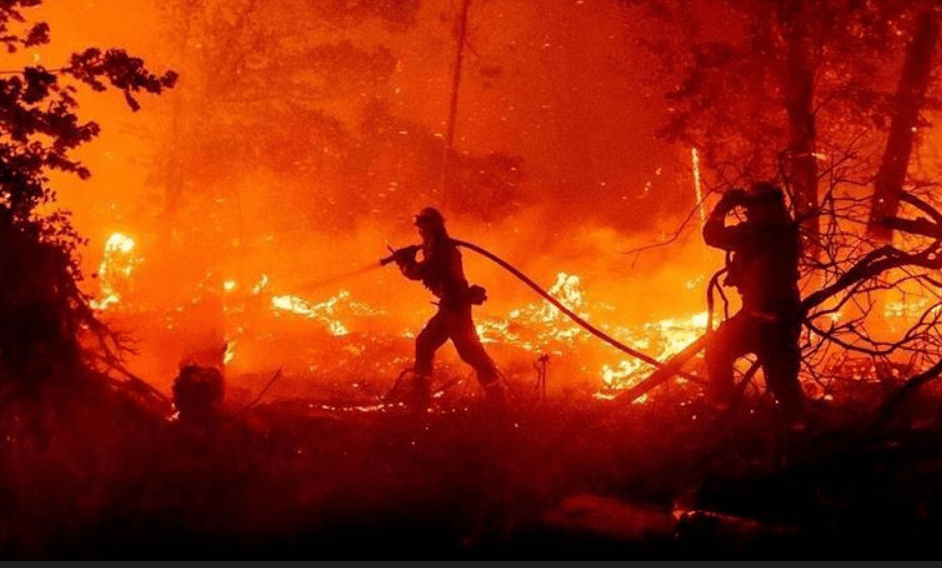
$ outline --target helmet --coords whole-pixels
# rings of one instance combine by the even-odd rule
[[[415,217],[415,225],[426,224],[431,224],[443,226],[445,222],[443,215],[436,209],[432,207],[425,207]]]
[[[784,193],[779,187],[770,182],[757,182],[752,184],[747,191],[747,195],[751,204],[752,203],[777,202],[784,205]]]

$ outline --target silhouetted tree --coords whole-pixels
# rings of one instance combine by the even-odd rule
[[[377,21],[394,33],[412,26],[418,6],[418,1],[362,2],[279,0],[264,3],[257,0],[188,2],[177,0],[163,5],[168,17],[168,39],[177,44],[175,58],[188,73],[175,97],[164,151],[158,157],[155,181],[166,187],[165,207],[171,223],[186,196],[237,199],[225,186],[259,173],[262,177],[316,180],[330,175],[353,143],[347,127],[337,113],[337,103],[352,109],[374,98],[393,72],[397,61],[389,49],[375,40],[371,45],[346,33]],[[307,213],[310,207],[294,208],[294,213]]]
[[[863,357],[880,380],[897,381],[903,373],[931,370],[916,385],[938,376],[939,316],[939,215],[938,183],[918,183],[906,174],[927,112],[939,104],[930,97],[942,9],[936,2],[889,0],[841,0],[829,3],[804,0],[623,0],[623,4],[644,8],[649,21],[666,33],[652,34],[650,44],[658,53],[671,116],[662,133],[670,140],[699,148],[716,186],[730,186],[767,177],[788,183],[796,212],[803,218],[807,249],[805,272],[815,275],[802,303],[806,334],[803,339],[805,370],[826,393],[835,375],[848,374],[854,357]],[[917,295],[913,307],[902,306],[903,315],[888,315],[886,293]],[[676,361],[695,355],[708,339],[704,337],[687,348]],[[669,374],[657,372],[648,383],[629,395],[634,397]],[[886,242],[891,231],[898,231],[902,237],[892,246]]]
[[[141,282],[158,282],[171,272],[177,285],[149,290],[147,298],[172,304],[189,303],[194,291],[211,271],[242,281],[259,278],[251,263],[270,242],[252,229],[276,227],[280,247],[308,241],[312,227],[328,229],[349,227],[331,206],[355,201],[348,196],[357,190],[338,174],[357,142],[350,129],[360,106],[379,96],[395,69],[396,59],[383,40],[413,25],[419,1],[350,2],[333,0],[170,0],[159,4],[159,21],[172,66],[183,74],[153,135],[155,154],[148,184],[159,189],[158,218],[142,211],[136,229],[156,236],[153,250],[146,245],[141,254],[147,259],[137,276]]]
[[[932,76],[933,62],[939,41],[942,12],[939,7],[927,7],[916,17],[915,28],[908,46],[892,110],[892,119],[882,160],[875,180],[868,229],[869,236],[886,243],[892,237],[892,230],[881,219],[897,215],[900,202],[899,194],[903,187],[916,140],[917,129],[921,125],[920,117]]]
[[[52,70],[38,64],[4,71],[0,81],[0,323],[0,384],[35,385],[50,377],[69,376],[73,367],[91,362],[84,356],[97,357],[113,352],[108,330],[97,321],[85,295],[77,287],[82,277],[76,258],[77,248],[84,242],[71,225],[68,212],[54,209],[56,196],[48,178],[51,171],[67,172],[86,179],[91,174],[73,155],[74,150],[100,133],[97,123],[82,121],[76,113],[78,89],[83,86],[99,92],[112,88],[122,92],[127,105],[138,110],[137,93],[158,94],[175,84],[176,73],[154,74],[144,66],[144,62],[120,49],[89,48],[73,54],[63,66]],[[41,5],[41,0],[0,0],[0,40],[11,55],[25,47],[36,48],[50,42],[50,29],[46,23],[27,24],[25,10]],[[97,343],[82,344],[83,335],[90,332]]]
[[[153,181],[164,189],[166,243],[171,230],[178,236],[152,256],[173,264],[177,276],[184,257],[192,257],[194,266],[185,271],[189,282],[199,281],[215,262],[235,278],[266,243],[252,237],[252,226],[276,227],[280,247],[308,242],[311,229],[343,231],[400,208],[410,210],[433,198],[432,190],[441,185],[442,143],[430,129],[398,118],[385,103],[398,58],[390,47],[397,35],[412,29],[419,9],[418,0],[363,2],[276,0],[272,2],[205,0],[198,2],[165,2],[167,39],[176,46],[173,59],[186,74],[172,98],[172,109],[161,137]],[[458,156],[454,164],[456,206],[489,220],[507,212],[522,177],[519,157],[494,154],[490,156]],[[163,271],[153,262],[145,270]],[[408,155],[417,159],[411,164],[402,163]],[[194,289],[183,281],[177,290]],[[200,255],[192,254],[192,246],[200,246]]]
[[[664,32],[650,42],[663,55],[664,77],[676,86],[667,95],[671,117],[662,132],[668,139],[699,147],[706,165],[715,169],[724,182],[736,183],[739,177],[784,179],[791,189],[794,208],[803,221],[805,241],[816,255],[820,245],[822,196],[818,185],[831,156],[854,142],[866,141],[873,149],[882,143],[882,133],[905,100],[893,97],[883,86],[914,30],[913,20],[931,8],[900,0],[842,0],[831,2],[804,0],[723,0],[713,3],[684,0],[623,0],[624,4],[648,8]]]

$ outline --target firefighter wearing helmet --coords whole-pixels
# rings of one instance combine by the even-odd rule
[[[736,287],[742,299],[742,309],[717,328],[707,346],[705,356],[707,369],[715,400],[722,404],[729,403],[733,392],[733,365],[738,358],[753,352],[762,366],[768,386],[787,417],[797,418],[802,404],[802,395],[798,376],[801,357],[799,338],[801,325],[798,264],[800,251],[798,226],[788,213],[781,188],[767,182],[752,184],[748,190],[734,189],[725,193],[704,224],[703,235],[706,244],[731,253],[724,285]],[[746,221],[732,226],[726,226],[726,216],[737,207],[743,207]]]
[[[454,344],[460,358],[474,368],[479,382],[483,388],[488,402],[496,406],[503,406],[505,397],[497,368],[481,343],[472,316],[472,306],[484,302],[484,290],[478,286],[469,286],[463,271],[461,253],[446,231],[444,216],[434,207],[426,207],[417,214],[414,221],[422,240],[421,246],[411,249],[412,254],[398,255],[395,259],[403,275],[412,280],[420,281],[438,300],[438,310],[416,337],[413,393],[419,406],[428,407],[431,403],[431,379],[435,352],[450,339]],[[422,261],[416,260],[415,255],[421,249]]]

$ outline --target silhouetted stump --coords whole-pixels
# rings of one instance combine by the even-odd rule
[[[224,396],[224,379],[222,374],[217,368],[194,365],[186,365],[181,367],[178,375],[174,380],[172,387],[174,404],[179,412],[179,420],[200,422],[215,416],[221,408]]]

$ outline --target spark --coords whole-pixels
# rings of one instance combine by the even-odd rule
[[[226,350],[224,356],[223,365],[227,366],[231,363],[235,355],[235,351],[236,341],[228,341],[226,344]]]
[[[256,283],[251,292],[254,295],[261,293],[262,291],[267,285],[270,281],[269,277],[263,273],[258,283]]]

